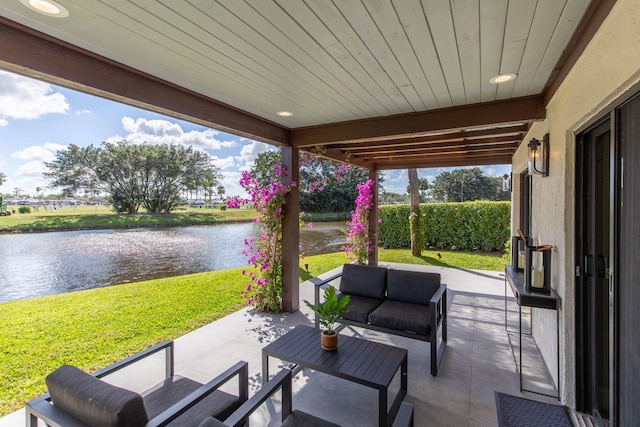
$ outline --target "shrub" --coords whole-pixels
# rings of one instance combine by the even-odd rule
[[[511,203],[505,202],[473,201],[475,202],[426,204],[421,205],[421,211],[423,215],[423,225],[424,241],[426,246],[455,250],[474,250],[503,251],[510,234],[510,223]],[[409,205],[397,205],[395,206],[381,206],[379,214],[382,222],[379,228],[379,244],[386,248],[410,248]]]
[[[18,210],[19,213],[24,214],[28,214],[32,212],[31,207],[27,206],[20,206]]]

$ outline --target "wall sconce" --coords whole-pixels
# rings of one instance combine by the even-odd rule
[[[538,174],[546,178],[549,174],[549,134],[547,133],[543,138],[542,142],[535,138],[531,139],[528,145],[529,149],[529,163],[528,165],[529,175]]]

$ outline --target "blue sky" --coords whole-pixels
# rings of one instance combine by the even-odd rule
[[[238,183],[242,171],[250,168],[258,153],[275,148],[270,145],[229,134],[123,104],[68,89],[0,70],[0,169],[7,177],[7,182],[0,187],[0,194],[13,193],[16,187],[24,193],[35,195],[37,187],[41,187],[44,194],[58,193],[60,189],[50,189],[41,174],[45,169],[43,162],[53,160],[57,150],[63,149],[70,144],[85,146],[92,144],[99,146],[103,141],[126,140],[134,142],[165,143],[193,146],[210,154],[215,164],[223,175],[222,182],[228,195],[244,194]],[[391,192],[405,193],[408,180],[406,170],[385,171],[384,189]],[[482,166],[485,176],[500,176],[510,171],[510,165]],[[419,169],[419,177],[426,177],[431,182],[440,172],[454,168]]]

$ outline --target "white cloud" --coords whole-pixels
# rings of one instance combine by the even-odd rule
[[[44,161],[50,162],[50,161],[54,160],[56,151],[66,149],[68,146],[59,144],[52,143],[46,143],[42,146],[31,146],[19,151],[12,153],[11,157],[18,160],[37,161],[43,162]]]
[[[43,147],[37,146],[31,146],[22,150],[12,153],[11,156],[12,158],[20,160],[31,160],[46,161],[50,161],[54,159],[54,155],[51,151],[47,150]]]
[[[74,112],[76,116],[77,115],[90,115],[92,111],[85,109],[82,110],[77,110]]]
[[[234,168],[236,163],[234,158],[233,156],[229,156],[225,158],[220,158],[216,156],[212,156],[211,155],[213,164],[219,169],[222,170],[228,170]]]
[[[239,195],[245,198],[247,194],[245,190],[240,186],[239,182],[241,178],[241,172],[235,171],[230,171],[224,173],[220,181],[225,189],[225,197],[231,197]]]
[[[251,142],[243,146],[240,151],[240,155],[235,158],[237,162],[241,169],[245,170],[249,170],[253,165],[256,158],[260,153],[265,152],[271,150],[275,150],[273,146],[268,144],[256,141],[246,140]]]
[[[60,93],[54,92],[53,87],[49,84],[0,70],[0,116],[16,119],[35,119],[44,115],[55,113],[66,113],[69,109],[69,105],[64,95]]]
[[[29,161],[16,168],[16,175],[18,176],[41,177],[43,172],[45,172],[47,169],[42,161]]]
[[[221,133],[215,130],[210,129],[206,129],[202,131],[193,131],[185,132],[179,124],[166,120],[154,119],[156,120],[149,120],[141,118],[135,119],[125,116],[122,120],[123,127],[127,134],[123,137],[116,135],[107,139],[108,142],[122,140],[126,140],[135,144],[149,143],[152,144],[166,144],[188,146],[204,150],[218,150],[225,147],[235,147],[236,141],[222,141],[217,138]]]
[[[44,148],[48,150],[53,152],[62,150],[66,150],[68,147],[68,146],[63,144],[49,143],[45,143],[44,146]]]
[[[0,119],[0,127],[4,127],[8,125],[8,121],[5,119]]]

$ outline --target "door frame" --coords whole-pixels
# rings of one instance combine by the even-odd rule
[[[576,338],[575,342],[576,360],[576,410],[596,415],[600,424],[604,424],[597,409],[597,395],[595,373],[590,369],[596,365],[596,356],[594,351],[590,351],[596,344],[594,336],[595,332],[595,319],[591,315],[594,309],[591,295],[592,290],[587,288],[587,265],[585,253],[586,225],[593,226],[595,224],[585,224],[586,210],[594,208],[586,204],[585,191],[593,188],[593,180],[592,171],[587,171],[590,165],[585,165],[586,149],[585,134],[603,130],[599,134],[609,131],[609,198],[608,202],[609,214],[609,260],[607,273],[609,281],[608,319],[609,337],[608,347],[609,393],[609,421],[614,425],[617,398],[616,381],[617,376],[615,362],[617,354],[615,339],[615,314],[613,309],[615,301],[615,283],[612,266],[616,263],[617,225],[617,201],[619,197],[618,164],[616,145],[616,108],[582,131],[576,136],[575,163],[575,252],[576,256],[575,293],[575,328]],[[592,183],[587,183],[584,177],[587,172]],[[597,263],[592,261],[592,269],[595,275]]]

